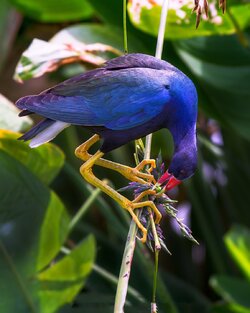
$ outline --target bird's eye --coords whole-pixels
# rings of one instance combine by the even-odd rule
[[[164,85],[164,88],[168,90],[170,89],[170,86],[168,85]]]

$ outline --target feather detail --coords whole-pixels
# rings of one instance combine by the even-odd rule
[[[71,125],[69,124],[64,122],[58,121],[53,122],[51,125],[40,132],[31,140],[29,146],[32,148],[38,147],[39,146],[50,141],[56,137],[62,130]]]
[[[19,136],[18,140],[22,140],[27,141],[33,138],[38,134],[53,124],[56,121],[46,118],[34,126],[27,132],[20,137]]]

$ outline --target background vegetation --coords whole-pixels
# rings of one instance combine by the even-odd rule
[[[37,93],[71,76],[99,65],[105,60],[123,52],[122,16],[122,1],[112,0],[60,0],[1,0],[0,5],[0,247],[0,312],[9,313],[43,313],[112,312],[116,285],[122,253],[130,220],[129,216],[110,199],[85,183],[80,176],[78,170],[80,163],[74,156],[74,149],[91,135],[82,129],[71,127],[58,136],[54,142],[32,150],[24,143],[17,141],[18,133],[28,129],[32,123],[30,118],[17,118],[18,112],[11,103],[21,96]],[[193,79],[199,94],[198,138],[199,142],[199,168],[193,177],[170,195],[178,201],[179,213],[191,227],[200,245],[196,246],[182,238],[172,220],[164,220],[162,224],[166,243],[172,254],[161,253],[157,300],[160,312],[223,312],[250,312],[250,212],[249,208],[250,158],[250,5],[248,1],[228,1],[228,9],[224,16],[218,12],[217,3],[211,1],[210,20],[201,22],[199,29],[195,31],[195,14],[191,14],[192,1],[172,1],[170,5],[163,59],[177,66]],[[138,1],[130,1],[128,5],[129,20],[128,27],[129,51],[154,54],[160,9],[156,1],[138,11]],[[149,312],[153,270],[152,253],[144,246],[138,243],[134,257],[126,312]],[[160,149],[167,165],[172,153],[172,141],[166,130],[154,134],[152,154],[155,158]],[[133,165],[134,144],[132,143],[111,153],[106,157],[122,163]],[[109,179],[116,188],[126,185],[126,181],[111,172],[97,168],[97,176]],[[16,81],[25,81],[22,85]]]

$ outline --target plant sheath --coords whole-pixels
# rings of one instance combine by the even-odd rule
[[[128,48],[127,31],[127,0],[123,0],[123,27],[124,43],[124,53],[127,54],[128,52]]]

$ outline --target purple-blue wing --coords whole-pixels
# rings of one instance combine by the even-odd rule
[[[72,124],[81,125],[87,125],[89,120],[90,121],[96,120],[96,117],[93,111],[89,110],[83,103],[83,97],[79,96],[71,96],[67,97],[65,96],[55,95],[52,93],[47,93],[38,95],[31,96],[27,96],[20,99],[15,103],[17,107],[23,110],[27,110],[52,120],[56,120],[61,121]]]
[[[124,55],[120,57],[112,59],[106,62],[104,66],[106,69],[113,70],[117,70],[127,68],[148,68],[160,70],[169,70],[177,72],[181,72],[178,69],[169,63],[165,61],[156,58],[152,56],[139,53],[133,53],[135,54],[130,54]]]
[[[163,78],[163,70],[149,68],[134,67],[114,70],[110,70],[103,68],[88,72],[72,78],[36,96],[30,96],[22,98],[15,104],[21,109],[30,111],[51,119],[61,121],[72,124],[87,126],[104,126],[111,129],[118,130],[131,128],[142,124],[150,120],[160,114],[168,104],[171,98],[169,91],[168,80],[165,69]]]

